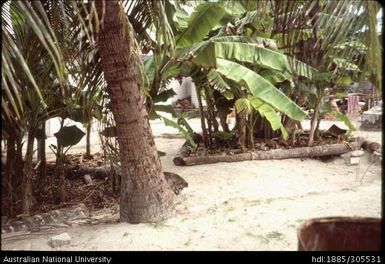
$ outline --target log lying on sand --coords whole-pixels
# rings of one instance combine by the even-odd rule
[[[91,182],[94,177],[101,180],[104,180],[114,174],[113,173],[110,167],[86,167],[74,166],[67,175],[67,179],[71,180],[75,180],[82,177],[88,173]],[[167,182],[170,187],[174,192],[177,196],[183,189],[188,187],[188,182],[179,175],[175,173],[163,171],[164,175]]]
[[[76,165],[68,168],[66,176],[66,179],[73,180],[75,180],[87,174],[89,174],[92,178],[96,178],[102,180],[107,179],[105,178],[111,177],[112,173],[111,169],[112,168],[103,166],[104,167],[89,167]]]
[[[367,152],[372,153],[376,151],[379,151],[381,147],[382,146],[378,143],[369,141],[364,141],[362,145],[362,148],[367,151]]]
[[[356,142],[337,144],[331,144],[309,147],[302,147],[290,149],[275,149],[267,151],[257,151],[231,155],[225,154],[220,154],[196,156],[177,156],[177,161],[174,157],[174,164],[181,166],[188,166],[214,163],[221,162],[234,162],[252,160],[267,160],[276,159],[276,160],[292,158],[308,158],[325,156],[338,155],[346,153],[350,151],[360,149],[364,141],[356,141]]]

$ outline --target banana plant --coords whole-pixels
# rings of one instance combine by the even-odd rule
[[[185,17],[179,25],[179,32],[176,36],[176,47],[175,56],[163,67],[166,77],[189,76],[195,75],[200,69],[202,74],[208,74],[208,81],[215,84],[212,75],[217,74],[216,80],[222,79],[218,87],[230,81],[240,85],[244,85],[250,93],[279,110],[298,120],[302,120],[307,115],[292,100],[278,91],[274,85],[278,82],[282,82],[291,79],[293,75],[311,79],[317,70],[294,58],[287,56],[278,50],[275,40],[250,34],[250,36],[232,34],[228,27],[232,22],[241,27],[246,27],[256,19],[256,13],[249,14],[246,7],[242,4],[238,5],[234,12],[228,10],[235,10],[229,7],[229,2],[216,3],[201,3],[186,23]],[[202,25],[199,34],[192,34],[192,27],[197,24]],[[205,98],[210,100],[210,89],[205,92]],[[235,15],[243,14],[241,20],[237,20]],[[209,19],[205,14],[212,14]],[[262,23],[269,23],[268,18]],[[152,74],[149,79],[154,78]],[[184,29],[186,32],[180,31]]]
[[[319,73],[309,80],[305,81],[300,78],[293,78],[294,83],[298,88],[302,83],[309,87],[315,87],[315,100],[311,122],[311,127],[308,145],[312,144],[314,135],[317,135],[317,128],[320,120],[319,118],[320,104],[325,94],[325,88],[334,89],[345,75],[363,73],[368,69],[362,61],[367,65],[371,64],[373,73],[377,74],[377,79],[382,80],[375,71],[381,67],[373,61],[373,52],[380,52],[378,38],[375,33],[376,23],[375,18],[379,9],[378,3],[363,1],[305,1],[279,2],[273,2],[272,13],[274,19],[272,37],[277,40],[278,45],[285,53],[302,61],[316,68]],[[298,97],[305,95],[294,94]]]
[[[197,43],[186,49],[177,51],[180,55],[177,60],[181,66],[181,72],[184,67],[191,68],[186,72],[190,73],[199,68],[204,69],[208,72],[207,78],[218,87],[224,87],[225,91],[229,88],[228,79],[240,85],[244,85],[251,93],[272,106],[297,120],[301,120],[307,115],[292,100],[280,92],[274,85],[278,81],[290,80],[293,73],[309,78],[317,72],[313,68],[299,61],[296,61],[301,67],[292,68],[290,63],[296,59],[289,58],[285,55],[269,47],[274,47],[274,40],[263,38],[257,38],[238,36],[228,36],[224,37],[214,37],[203,42]],[[255,70],[252,69],[258,67],[260,68]]]

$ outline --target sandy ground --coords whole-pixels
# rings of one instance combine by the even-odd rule
[[[326,163],[318,160],[306,159],[294,159],[262,161],[247,161],[235,163],[224,163],[187,167],[176,167],[172,160],[185,140],[175,135],[171,138],[167,136],[176,132],[153,123],[155,139],[158,149],[167,153],[162,159],[163,170],[178,173],[188,181],[189,187],[176,197],[177,210],[174,217],[159,223],[134,225],[126,223],[80,226],[57,230],[52,233],[26,235],[19,238],[6,236],[1,237],[1,250],[85,250],[102,251],[121,250],[125,251],[138,250],[298,250],[297,229],[305,220],[316,217],[347,216],[381,217],[381,163],[371,164],[368,153],[361,157],[361,164],[356,166],[348,166],[341,157]],[[53,249],[48,244],[50,237],[67,231],[72,238],[71,245]],[[380,143],[383,132],[359,132],[360,135]],[[321,128],[332,124],[325,121],[321,123]],[[200,124],[194,119],[194,127]]]

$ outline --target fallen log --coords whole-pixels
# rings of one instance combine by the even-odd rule
[[[378,143],[370,141],[364,141],[362,145],[362,148],[367,151],[367,152],[372,153],[376,151],[379,151],[381,147],[382,146]]]
[[[88,174],[87,180],[83,179],[87,184],[91,184],[92,179],[96,178],[102,180],[104,180],[114,174],[110,167],[86,167],[74,166],[67,175],[67,179],[71,180],[75,180]],[[168,184],[175,194],[179,194],[181,190],[188,187],[188,183],[179,175],[171,172],[164,171],[163,173]]]
[[[86,175],[87,174],[91,176],[92,178],[96,178],[102,180],[107,179],[105,178],[111,177],[112,173],[111,168],[109,167],[89,167],[76,165],[68,168],[66,176],[66,179],[73,180],[75,180]]]
[[[220,154],[196,156],[188,156],[183,157],[179,156],[176,164],[175,159],[173,164],[181,166],[190,166],[195,165],[210,164],[220,162],[234,162],[252,160],[271,160],[273,159],[278,160],[292,158],[311,158],[325,156],[338,155],[346,153],[351,151],[360,149],[364,141],[357,141],[355,142],[339,144],[330,144],[318,146],[308,147],[302,147],[290,149],[276,149],[265,151],[257,151],[231,155],[227,154]]]

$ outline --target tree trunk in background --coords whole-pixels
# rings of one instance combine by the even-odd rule
[[[314,137],[316,131],[317,121],[319,117],[318,118],[319,112],[319,102],[318,102],[314,110],[313,117],[312,115],[311,122],[310,131],[309,133],[308,146],[312,146],[313,145]]]
[[[65,155],[63,154],[61,154],[57,156],[56,163],[56,171],[55,176],[59,183],[57,195],[58,201],[62,204],[66,202],[67,200],[66,184],[65,176],[66,174],[64,161],[65,159]]]
[[[92,117],[90,122],[89,120],[88,124],[87,122],[86,133],[86,149],[85,158],[90,159],[91,157],[91,152],[90,148],[91,142],[91,133],[92,121]]]
[[[18,135],[16,141],[16,161],[15,175],[17,175],[18,183],[20,183],[19,187],[20,186],[22,185],[23,177],[24,173],[23,172],[24,167],[23,156],[23,150],[22,152],[23,146],[23,137],[22,135]],[[18,194],[20,198],[21,196],[20,187]]]
[[[211,147],[213,146],[213,133],[212,129],[213,125],[212,123],[211,112],[209,102],[209,96],[207,92],[207,88],[204,86],[207,84],[203,84],[203,89],[205,93],[207,107],[207,111],[205,116],[207,119],[207,126],[208,142],[208,146]]]
[[[200,115],[201,124],[203,140],[205,148],[208,148],[209,145],[207,131],[205,121],[205,117],[204,110],[202,102],[201,93],[200,94],[201,90],[196,84],[196,90],[198,102]]]
[[[223,131],[229,133],[230,133],[230,130],[227,123],[227,114],[223,114],[219,112],[218,114],[219,116],[221,126]]]
[[[98,38],[98,43],[104,75],[107,82],[107,91],[111,102],[113,115],[116,123],[117,139],[119,143],[122,179],[120,203],[120,220],[132,223],[153,222],[163,220],[171,216],[174,211],[174,194],[169,187],[161,170],[161,164],[154,141],[146,109],[144,103],[144,97],[140,88],[135,66],[130,55],[130,51],[128,37],[125,33],[125,18],[119,18],[120,8],[116,1],[105,1],[105,8],[104,23]],[[99,14],[101,14],[102,6],[101,1],[96,1]]]
[[[247,142],[249,150],[253,150],[254,148],[254,120],[253,113],[249,113],[251,114],[248,114],[248,123],[247,130],[248,138],[248,142]]]
[[[211,92],[210,92],[211,90],[212,89],[207,86],[205,86],[205,92],[207,105],[209,125],[211,124],[214,133],[218,132],[219,125],[216,119],[215,111],[214,106],[215,105],[213,99]]]
[[[9,205],[9,207],[8,211],[9,217],[13,217],[13,201],[14,183],[13,183],[15,172],[14,174],[16,165],[17,165],[16,160],[17,156],[16,155],[16,135],[12,134],[10,134],[7,140],[7,146],[6,144],[7,152],[6,157],[5,172],[5,176],[7,181]]]
[[[256,113],[254,119],[255,117],[254,131],[254,135],[258,138],[262,138],[266,140],[272,139],[274,137],[278,137],[280,134],[279,130],[277,131],[273,131],[270,124],[266,118],[261,116],[259,113]]]
[[[39,167],[40,179],[44,179],[46,176],[46,135],[45,131],[46,123],[47,122],[43,121],[40,126],[38,130],[37,136],[38,154],[38,161],[40,162]]]
[[[31,206],[32,206],[32,183],[33,165],[32,163],[33,159],[33,149],[35,136],[33,132],[29,131],[28,133],[27,146],[25,158],[24,168],[24,172],[22,184],[22,199],[21,203],[22,207],[22,213],[28,215],[29,215]]]
[[[236,114],[237,124],[238,124],[239,142],[241,152],[243,152],[247,149],[245,149],[247,133],[246,130],[247,127],[246,120],[247,113],[246,110],[241,111],[241,112]]]

